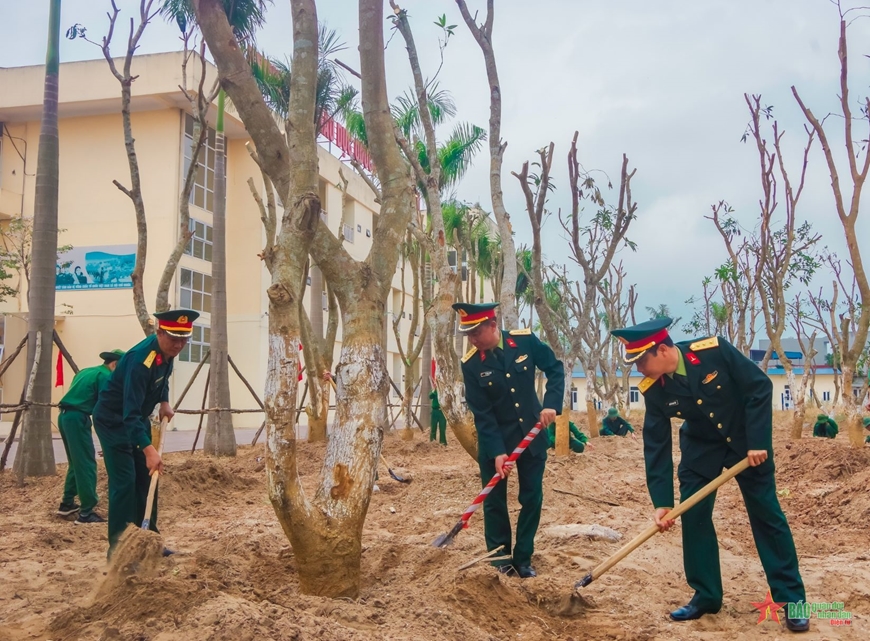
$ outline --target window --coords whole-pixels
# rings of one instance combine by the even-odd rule
[[[180,295],[180,307],[207,313],[210,313],[211,308],[212,286],[212,276],[188,269],[181,268]]]
[[[639,403],[639,399],[640,395],[638,387],[630,387],[630,403]]]
[[[205,357],[210,345],[210,328],[197,325],[193,325],[191,337],[188,342],[179,354],[179,361],[199,363]]]
[[[210,262],[212,261],[213,238],[213,230],[212,226],[198,220],[190,219],[190,229],[193,233],[190,241],[184,252],[186,254]]]
[[[355,242],[354,241],[354,230],[352,226],[345,224],[343,227],[343,231],[344,239],[351,243]]]
[[[822,396],[822,400],[825,401],[830,401],[831,399],[831,395],[830,391],[823,391]]]
[[[214,212],[215,152],[216,134],[214,129],[209,128],[205,144],[201,150],[198,159],[198,165],[190,198],[190,203],[210,212]],[[187,172],[192,158],[195,123],[191,115],[185,113],[184,138],[184,176]]]

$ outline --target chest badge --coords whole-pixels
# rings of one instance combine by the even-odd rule
[[[517,358],[515,362],[517,363],[521,363],[526,360],[527,360],[528,356],[527,354],[523,354]]]
[[[668,403],[668,407],[675,407],[679,405],[679,401],[677,400],[672,400]]]
[[[718,375],[718,371],[714,371],[706,376],[702,381],[702,384],[707,384],[714,380]]]
[[[484,378],[488,377],[492,375],[493,371],[484,371],[480,373],[480,377],[483,378]]]

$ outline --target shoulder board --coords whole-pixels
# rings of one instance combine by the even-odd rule
[[[699,351],[712,348],[719,346],[718,341],[718,337],[715,336],[695,342],[690,344],[689,349],[692,351]]]
[[[147,357],[143,362],[146,367],[150,368],[152,365],[154,361],[157,354],[156,350],[152,350]]]
[[[468,361],[477,351],[477,347],[473,347],[462,357],[461,361],[464,363]]]
[[[510,330],[509,334],[513,336],[523,336],[532,334],[532,329],[528,327],[526,328]]]
[[[638,385],[638,388],[641,393],[644,393],[654,384],[655,380],[649,377],[644,377]]]

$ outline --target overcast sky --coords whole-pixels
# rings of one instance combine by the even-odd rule
[[[551,141],[556,142],[555,191],[550,200],[550,210],[570,207],[565,158],[574,130],[579,131],[580,162],[588,169],[602,169],[617,183],[623,152],[637,170],[633,185],[638,212],[628,236],[637,243],[637,251],[620,253],[640,294],[639,309],[665,303],[684,317],[691,314],[684,301],[700,291],[700,280],[725,260],[724,248],[711,222],[704,219],[713,203],[726,198],[747,227],[755,226],[760,192],[758,157],[753,145],[739,142],[750,117],[742,94],[759,92],[787,132],[784,141],[787,164],[797,173],[804,143],[803,120],[789,89],[794,84],[817,116],[838,110],[837,9],[829,0],[619,0],[550,0],[538,2],[498,0],[494,41],[504,100],[502,135],[508,143],[502,182],[519,244],[531,241],[528,220],[517,180],[509,174]],[[446,50],[439,85],[453,93],[460,119],[488,128],[489,97],[482,55],[451,0],[405,0],[426,73],[437,70],[439,29],[432,22],[443,13],[458,27]],[[0,67],[43,63],[48,0],[7,3],[4,36],[0,41]],[[811,156],[807,189],[797,215],[812,222],[828,247],[844,252],[843,233],[832,204],[830,179],[818,144]],[[352,0],[318,1],[319,18],[338,31],[349,47],[337,57],[358,69],[357,3]],[[257,42],[270,56],[289,57],[291,35],[289,0],[276,0]],[[852,97],[857,102],[868,86],[870,20],[861,19],[850,26]],[[107,0],[63,0],[62,29],[81,22],[95,38],[105,32]],[[489,210],[488,150],[484,148],[456,194]],[[387,48],[388,84],[391,96],[399,95],[412,83],[404,48],[398,35]],[[140,52],[147,53],[179,49],[177,26],[157,20],[147,29]],[[547,257],[562,262],[569,258],[555,217],[545,229]],[[95,58],[98,51],[82,41],[62,41],[61,61]],[[842,121],[830,117],[832,143],[842,153]],[[870,238],[868,212],[862,211],[858,239]],[[118,0],[126,17],[139,8],[137,0]],[[468,0],[471,9],[485,11],[485,0]],[[817,284],[830,282],[826,274]]]

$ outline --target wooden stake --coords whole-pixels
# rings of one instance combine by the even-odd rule
[[[25,345],[28,339],[28,335],[26,333],[18,345],[15,351],[0,364],[0,377],[4,376],[3,375],[21,351]]]
[[[210,350],[207,350],[181,394],[175,404],[174,409],[177,410],[180,406],[182,402],[201,370],[208,360],[210,355]]]
[[[228,353],[228,356],[227,354],[228,362],[243,383],[251,394],[261,409],[264,409],[264,404],[247,380],[242,374]]]
[[[209,389],[209,384],[210,380],[211,368],[207,374],[204,391],[202,405],[202,410],[205,410],[206,406]],[[197,430],[193,444],[191,450],[192,455],[195,451],[196,447],[201,430],[203,421],[205,415],[203,412],[200,417]]]
[[[503,549],[505,545],[501,545],[485,554],[474,559],[462,565],[458,569],[459,571],[466,569],[483,560],[491,558],[500,553]],[[505,557],[498,557],[498,560],[506,559],[512,557],[507,556]],[[497,560],[496,558],[491,560]]]
[[[38,369],[39,360],[41,356],[42,342],[42,335],[41,331],[36,331],[36,341],[33,364],[25,391],[24,402],[29,405],[32,398],[32,393]],[[20,462],[23,454],[26,433],[22,428],[22,437],[20,441],[17,462],[18,460],[18,482],[19,486],[24,486],[24,464]],[[16,418],[20,417],[27,408],[19,412]]]
[[[601,499],[599,499],[573,492],[557,488],[552,488],[552,492],[553,491],[557,493],[564,494],[591,501],[605,504],[611,506],[620,507],[620,504],[613,502]]]
[[[56,345],[73,370],[76,375],[80,371],[69,352],[64,345],[58,334],[56,330],[53,330],[53,340]]]

